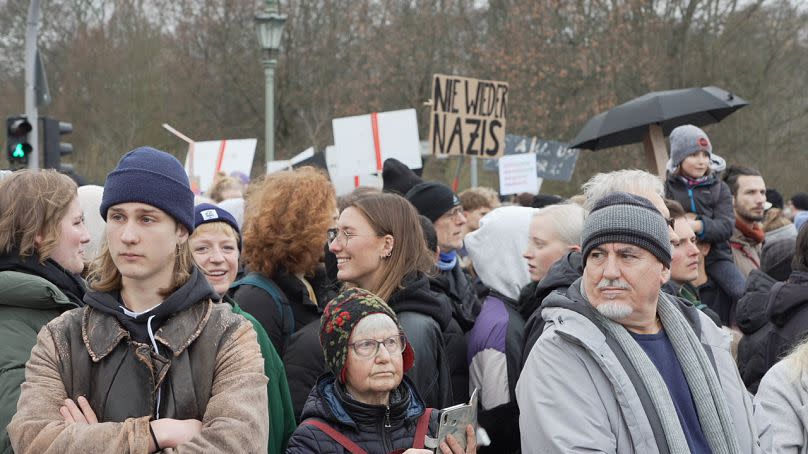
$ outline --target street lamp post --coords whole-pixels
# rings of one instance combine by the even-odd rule
[[[275,68],[277,64],[276,55],[279,48],[284,25],[287,17],[278,13],[278,3],[274,0],[267,0],[264,12],[255,16],[256,25],[259,42],[264,54],[263,64],[265,69],[265,88],[266,92],[265,107],[265,159],[267,164],[274,159],[274,84]]]

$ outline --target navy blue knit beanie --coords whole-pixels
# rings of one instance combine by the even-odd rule
[[[156,207],[170,215],[179,223],[185,226],[190,234],[194,229],[194,195],[191,189],[187,175],[181,163],[172,155],[150,147],[139,147],[123,156],[114,170],[107,175],[100,210],[101,217],[106,221],[108,208],[118,204],[133,202],[143,203]]]

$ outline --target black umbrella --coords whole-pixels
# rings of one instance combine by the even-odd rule
[[[649,133],[649,125],[659,125],[664,136],[668,136],[672,129],[685,124],[700,126],[719,122],[739,108],[746,106],[748,102],[722,89],[712,86],[707,87],[651,92],[599,114],[590,119],[570,144],[570,148],[578,148],[596,150],[640,142],[646,139]]]

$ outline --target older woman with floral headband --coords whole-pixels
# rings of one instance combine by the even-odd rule
[[[439,412],[425,407],[413,384],[404,374],[413,364],[414,354],[393,310],[380,298],[362,288],[350,288],[328,303],[321,318],[320,339],[329,372],[321,377],[311,393],[302,414],[302,422],[289,441],[287,453],[392,453],[432,453],[431,449],[424,449],[428,437],[435,437],[438,428]],[[450,437],[438,447],[443,454],[476,453],[476,441],[472,426],[467,426],[467,447],[464,451],[458,442]]]

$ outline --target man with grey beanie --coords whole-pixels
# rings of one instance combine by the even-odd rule
[[[558,453],[576,451],[623,453],[759,453],[751,415],[751,401],[739,377],[730,350],[730,337],[688,302],[660,291],[670,276],[671,250],[667,221],[647,198],[615,191],[597,201],[585,221],[582,236],[583,276],[565,290],[554,292],[544,300],[542,314],[546,327],[528,356],[515,390],[520,410],[521,445],[524,453]]]

